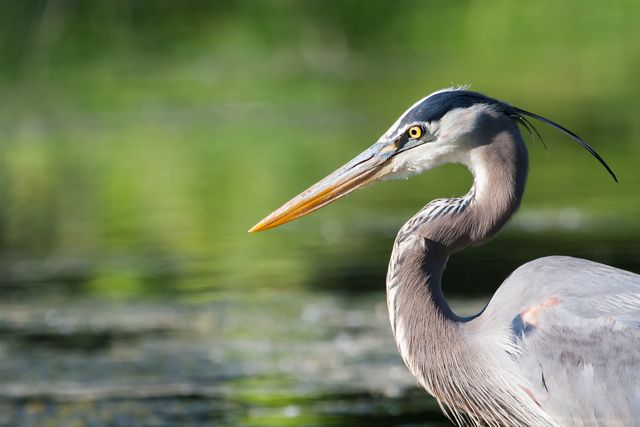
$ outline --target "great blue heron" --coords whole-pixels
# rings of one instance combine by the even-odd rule
[[[387,276],[387,302],[392,329],[401,357],[420,385],[436,398],[445,412],[458,424],[522,426],[630,426],[640,424],[640,275],[582,259],[554,256],[537,259],[518,268],[507,278],[480,314],[467,318],[458,317],[450,308],[441,291],[441,279],[447,259],[455,251],[491,239],[518,209],[523,194],[528,167],[528,154],[517,124],[532,132],[531,117],[556,127],[586,148],[616,177],[601,157],[577,135],[548,119],[464,88],[453,88],[435,92],[412,105],[373,146],[269,215],[249,231],[255,232],[275,227],[307,214],[367,184],[384,179],[408,177],[445,163],[464,163],[475,177],[471,190],[464,197],[431,201],[400,229],[394,244]]]

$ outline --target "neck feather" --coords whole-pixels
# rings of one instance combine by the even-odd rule
[[[476,358],[460,356],[474,354],[471,342],[462,326],[467,319],[457,317],[448,306],[441,289],[441,280],[446,262],[451,253],[471,244],[486,241],[499,231],[518,208],[523,194],[528,165],[526,149],[515,124],[505,117],[506,123],[494,118],[498,131],[486,137],[487,144],[477,146],[470,151],[464,161],[474,176],[474,184],[468,194],[461,198],[438,200],[430,203],[403,226],[395,242],[387,276],[387,295],[390,318],[395,338],[404,361],[423,386],[443,403],[455,407],[455,379],[444,367],[458,366],[464,376],[465,363]],[[475,368],[468,366],[470,372]]]
[[[528,168],[528,161],[526,148],[514,124],[512,129],[501,132],[493,136],[490,143],[478,146],[469,151],[462,160],[474,176],[473,186],[465,196],[458,198],[433,200],[403,226],[398,235],[398,240],[402,240],[411,235],[417,235],[441,245],[443,250],[449,254],[472,244],[481,243],[493,237],[506,223],[519,207],[523,195]]]

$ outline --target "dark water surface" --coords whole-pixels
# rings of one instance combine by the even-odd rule
[[[254,426],[342,426],[374,425],[379,426],[446,425],[435,403],[416,387],[397,354],[388,326],[383,294],[354,297],[338,297],[324,293],[284,291],[246,295],[220,295],[218,300],[206,304],[151,302],[142,303],[52,299],[35,303],[4,304],[0,309],[0,426],[183,426],[241,425]],[[480,304],[463,304],[468,312]]]

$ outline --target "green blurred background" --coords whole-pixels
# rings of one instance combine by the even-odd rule
[[[406,182],[386,182],[354,195],[314,215],[273,231],[250,236],[246,230],[270,211],[374,142],[409,104],[435,90],[460,84],[558,121],[584,137],[610,164],[621,181],[616,185],[591,156],[559,132],[538,125],[548,149],[530,139],[531,174],[520,214],[493,243],[458,254],[448,265],[444,291],[466,304],[480,305],[515,266],[541,255],[560,254],[580,256],[639,272],[640,158],[640,86],[640,1],[418,1],[294,1],[42,0],[4,3],[0,6],[0,289],[4,309],[0,311],[0,348],[8,360],[0,370],[0,380],[19,391],[0,395],[7,425],[49,422],[112,425],[118,417],[133,417],[132,425],[216,424],[221,425],[364,425],[420,425],[441,422],[432,402],[413,388],[394,349],[384,318],[384,305],[384,277],[391,244],[399,226],[431,198],[463,195],[471,184],[470,174],[460,166],[447,166]],[[281,368],[281,362],[299,342],[334,353],[345,333],[368,338],[382,336],[383,356],[364,351],[347,365],[333,368],[344,381],[315,382],[328,371],[302,374]],[[170,392],[159,402],[176,404],[177,412],[147,423],[157,401],[133,398],[130,392],[140,381],[169,390],[178,383],[195,388],[198,405]],[[406,387],[391,392],[352,375],[374,361]],[[137,364],[107,368],[97,363],[133,346],[140,349]],[[209,338],[221,349],[217,358],[192,366],[207,346],[183,350]],[[375,328],[344,332],[353,313],[375,316]],[[102,390],[86,409],[72,394],[87,387]],[[178,339],[183,351],[164,347],[161,369],[146,356]],[[99,379],[109,370],[123,379],[116,389]],[[186,313],[205,316],[197,336]],[[303,325],[311,307],[316,308],[312,333]],[[272,364],[264,367],[265,354],[250,346],[263,341]],[[319,356],[301,350],[291,364]],[[70,383],[71,396],[59,397],[60,383]],[[157,338],[156,322],[171,321]],[[102,405],[103,422],[93,416],[95,405]],[[181,363],[173,377],[162,369]],[[62,326],[48,318],[52,313],[65,319]],[[42,361],[43,344],[51,355]]]

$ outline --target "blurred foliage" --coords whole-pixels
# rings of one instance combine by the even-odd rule
[[[348,1],[178,1],[42,0],[3,3],[0,15],[0,280],[5,289],[25,289],[31,283],[117,295],[136,295],[173,290],[198,295],[223,287],[285,287],[329,281],[334,284],[371,281],[370,286],[381,287],[391,241],[400,224],[430,198],[465,193],[471,178],[459,167],[449,166],[408,182],[384,183],[283,229],[253,237],[245,231],[265,214],[375,141],[406,107],[429,92],[453,84],[472,84],[472,88],[555,119],[582,135],[601,152],[621,178],[615,186],[590,156],[562,135],[541,127],[548,149],[531,144],[531,176],[521,218],[510,229],[512,233],[545,229],[544,242],[522,255],[523,259],[569,248],[592,258],[620,263],[621,258],[597,256],[624,248],[623,258],[637,257],[640,207],[639,137],[640,1],[509,2],[505,0],[441,2],[410,0],[360,2]],[[505,249],[487,262],[499,264],[514,251],[502,240]],[[498,265],[490,280],[509,272]],[[512,244],[526,246],[533,233]],[[469,255],[465,269],[480,265]],[[609,248],[592,254],[595,244]]]

